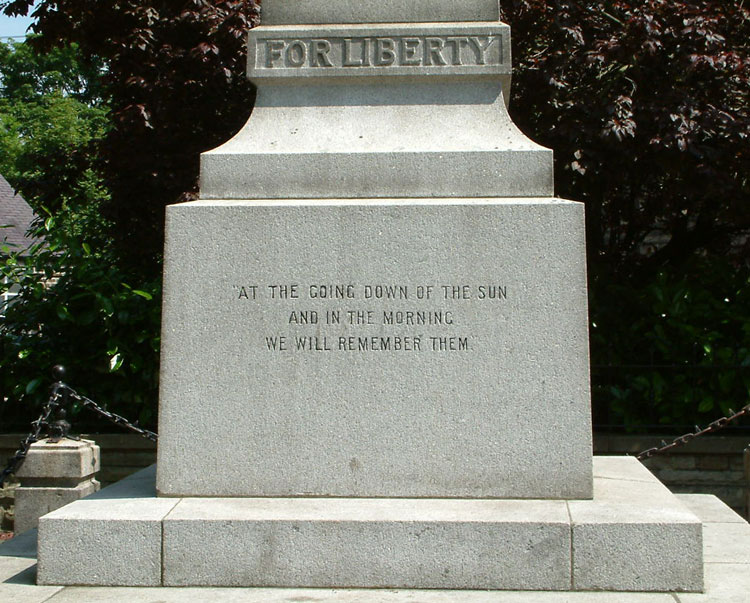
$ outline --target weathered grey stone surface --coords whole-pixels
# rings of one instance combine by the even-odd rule
[[[259,90],[254,111],[247,126],[229,142],[201,156],[201,195],[202,199],[452,197],[541,197],[553,194],[552,153],[524,137],[506,115],[501,85],[476,83],[473,87],[409,83],[381,89],[366,85],[348,85],[344,92],[333,86],[314,86],[303,88],[276,86]]]
[[[747,521],[733,510],[728,508],[726,504],[716,497],[708,494],[677,494],[679,500],[705,523],[732,523],[747,524]]]
[[[711,526],[710,532],[704,529],[705,535],[705,561],[722,563],[735,562],[750,564],[750,547],[748,543],[750,536],[750,527],[747,523],[741,524],[731,522],[727,523],[716,523]]]
[[[433,588],[455,588],[563,590],[570,586],[570,531],[563,501],[507,501],[384,499],[183,499],[164,522],[164,585],[181,585]]]
[[[72,487],[19,487],[15,489],[14,514],[14,534],[20,534],[30,529],[36,528],[40,517],[63,506],[86,497],[99,490],[101,484],[96,480],[91,479]]]
[[[51,443],[46,439],[32,444],[23,463],[16,473],[17,478],[24,484],[36,480],[47,479],[60,480],[68,478],[72,480],[80,480],[94,475],[100,468],[100,453],[99,448],[92,440],[77,440],[64,439],[57,443]]]
[[[512,123],[506,109],[510,91],[510,38],[508,26],[497,21],[497,2],[454,3],[446,10],[442,3],[410,3],[389,15],[400,23],[378,24],[380,11],[389,3],[298,3],[265,5],[262,25],[250,31],[248,73],[259,89],[252,114],[245,127],[229,142],[201,156],[201,199],[453,197],[520,197],[553,196],[552,152],[530,141]],[[310,19],[301,15],[327,6],[332,11],[317,14],[325,26],[303,24]],[[451,19],[448,15],[469,10],[470,19]],[[357,14],[356,24],[340,25],[349,21],[348,14]],[[434,14],[435,18],[424,19],[418,15]]]
[[[316,83],[317,78],[377,78],[381,88],[391,78],[408,76],[411,84],[417,78],[443,79],[438,76],[472,76],[472,80],[497,80],[504,76],[509,80],[511,73],[510,29],[507,24],[497,23],[360,25],[352,26],[293,26],[259,27],[250,31],[248,41],[248,77],[256,83],[279,79],[301,79],[300,84]],[[342,97],[350,102],[355,99],[344,91]],[[461,77],[465,88],[467,80]]]
[[[641,593],[566,593],[550,591],[544,592],[441,590],[349,589],[313,589],[212,587],[123,588],[67,587],[49,603],[183,603],[187,602],[240,603],[458,603],[676,603],[671,594]],[[733,598],[728,603],[739,603],[741,599]],[[728,600],[717,600],[710,603],[724,603]],[[747,599],[742,599],[741,603],[747,603]]]
[[[162,520],[178,501],[171,499],[157,499],[153,488],[154,471],[153,466],[138,473],[135,477],[106,488],[86,499],[77,501],[41,518],[39,522],[39,550],[38,583],[64,585],[86,584],[97,585],[151,586],[161,584]]]
[[[676,595],[588,592],[510,592],[422,591],[266,589],[65,589],[61,601],[173,601],[179,595],[183,600],[294,601],[302,597],[323,601],[441,601],[545,603],[662,603],[677,600],[693,603],[750,602],[744,583],[750,573],[750,563],[739,563],[736,553],[742,542],[750,549],[750,536],[737,528],[747,524],[733,522],[736,515],[717,501],[711,504],[704,526],[707,540],[718,541],[725,536],[721,526],[734,525],[738,547],[725,547],[725,555],[706,565],[706,594]],[[487,525],[492,526],[493,509],[502,510],[503,522],[530,527],[534,517],[518,517],[516,510],[528,504],[532,516],[545,508],[552,510],[550,517],[558,517],[558,501],[366,501],[348,500],[342,505],[330,505],[330,500],[264,500],[260,501],[224,500],[201,504],[201,499],[185,499],[161,521],[178,530],[201,529],[197,522],[208,526],[208,536],[221,530],[245,532],[248,524],[277,522],[278,534],[301,534],[318,519],[327,514],[337,521],[352,524],[363,517],[355,514],[359,504],[370,505],[370,519],[383,522],[398,518],[407,525],[414,518],[414,525],[452,523],[464,512],[458,511],[465,502],[473,510],[473,521],[466,527],[478,530]],[[695,520],[673,496],[658,492],[656,480],[644,481],[632,458],[618,459],[595,457],[595,474],[609,476],[596,478],[594,503],[567,502],[573,521],[573,548],[575,552],[576,523],[589,523],[607,537],[623,527],[604,523],[600,519],[608,513],[614,515],[611,524],[634,522],[640,514],[644,527],[654,523],[659,515],[663,518],[660,530],[672,524],[678,527]],[[634,540],[632,549],[619,548],[621,575],[629,568],[636,572],[638,588],[654,582],[650,564],[661,562],[654,558],[649,539],[653,534],[645,534],[642,540]],[[97,504],[108,506],[119,497],[127,497],[132,504],[148,505],[154,499],[153,476],[142,475],[135,480],[126,480],[112,496],[106,489],[93,497]],[[701,538],[680,542],[672,535],[667,538],[672,546],[692,559]],[[175,569],[187,563],[197,552],[174,550],[164,555]],[[589,575],[613,560],[608,556],[602,559],[591,557],[592,567],[584,570]],[[250,562],[257,553],[236,556],[235,565],[230,571],[236,575],[241,564]],[[278,540],[265,543],[269,565],[280,556],[273,546]],[[247,542],[230,534],[226,542],[236,545],[238,551],[247,549]],[[440,530],[432,529],[420,537],[434,540],[440,536]],[[60,535],[65,539],[76,539],[75,531],[65,531]],[[218,559],[229,559],[230,551],[220,550]],[[206,562],[197,558],[197,568],[204,572]],[[631,499],[630,511],[623,511],[627,495]],[[564,515],[562,519],[570,532],[571,519]],[[6,548],[0,545],[0,570]],[[341,547],[344,543],[329,539],[331,545]],[[422,512],[420,506],[427,502],[428,511]],[[705,511],[709,506],[701,505],[697,511]],[[290,525],[297,525],[301,530],[297,533]],[[167,536],[164,543],[176,542]],[[634,533],[624,531],[625,539]],[[4,592],[0,582],[0,601]],[[580,563],[572,571],[581,571]],[[312,544],[320,547],[322,539]],[[390,551],[389,558],[399,553]],[[310,559],[312,565],[321,560]]]
[[[497,0],[463,0],[459,2],[447,0],[413,0],[407,3],[396,0],[361,0],[355,3],[348,0],[299,0],[292,2],[285,0],[264,0],[262,7],[262,21],[264,25],[293,24],[361,23],[380,23],[491,21],[497,21],[499,17],[499,6]]]
[[[401,201],[199,202],[169,207],[165,264],[158,469],[158,491],[165,496],[284,496],[582,498],[591,497],[591,452],[583,218],[582,205],[558,200],[489,199]],[[344,299],[321,298],[329,285],[341,285]],[[443,324],[418,324],[417,311]],[[340,324],[325,324],[333,311],[339,313]],[[277,298],[285,285],[289,297]]]
[[[19,534],[37,527],[39,517],[74,501],[85,497],[99,490],[100,484],[93,478],[100,467],[100,451],[93,441],[85,440],[76,441],[67,439],[52,443],[45,439],[31,445],[23,463],[16,473],[22,484],[15,490],[15,500],[14,533]]]
[[[680,603],[750,603],[750,564],[734,563],[705,563],[705,579],[706,593],[679,593],[674,596]],[[750,541],[746,541],[746,547],[750,548]]]
[[[672,493],[652,476],[648,482],[642,479],[648,473],[635,458],[597,457],[597,474],[616,475],[619,468],[624,479],[605,477],[594,478],[594,501],[568,501],[573,531],[573,585],[575,590],[702,591],[702,556],[701,523]]]
[[[0,542],[0,600],[4,603],[42,603],[63,589],[58,586],[39,586],[35,585],[36,569],[36,544],[37,532],[33,529],[15,536],[10,541]]]

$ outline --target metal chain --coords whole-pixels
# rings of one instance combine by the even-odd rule
[[[103,409],[94,401],[80,394],[71,388],[65,386],[71,398],[81,403],[84,407],[88,408],[111,422],[115,424],[130,430],[154,442],[158,440],[158,435],[155,433],[140,427],[121,416]]]
[[[152,441],[157,442],[158,434],[140,427],[121,416],[104,409],[92,400],[80,394],[58,379],[51,387],[49,399],[45,404],[39,417],[31,423],[33,429],[22,441],[18,449],[8,462],[5,468],[0,475],[0,488],[4,485],[6,479],[18,470],[26,457],[29,449],[32,444],[40,440],[43,430],[57,438],[66,437],[69,425],[64,419],[63,407],[70,398],[77,401],[84,407],[89,409],[115,424],[128,429]],[[59,411],[61,421],[49,421],[54,411]],[[54,370],[59,377],[64,376],[64,369],[58,365]],[[62,428],[56,424],[62,422],[66,424]]]
[[[20,445],[16,452],[9,460],[5,468],[0,475],[0,487],[2,487],[9,475],[13,474],[19,469],[25,458],[31,445],[39,440],[43,428],[49,425],[50,414],[57,408],[63,395],[58,382],[52,388],[50,398],[44,406],[38,418],[31,423],[32,427],[32,431],[22,440]]]
[[[686,444],[697,437],[722,429],[732,422],[743,416],[750,416],[750,403],[736,413],[730,408],[729,415],[716,420],[703,429],[696,426],[694,432],[687,433],[681,436],[676,438],[670,443],[662,441],[661,446],[648,449],[637,455],[637,460],[643,460]]]

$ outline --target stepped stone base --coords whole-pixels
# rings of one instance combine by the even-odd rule
[[[594,500],[576,501],[419,499],[262,498],[156,498],[152,467],[90,497],[48,514],[39,521],[39,584],[119,585],[175,585],[328,587],[367,587],[524,590],[700,591],[703,587],[701,522],[634,458],[598,457],[594,459]]]

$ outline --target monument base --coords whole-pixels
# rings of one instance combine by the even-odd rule
[[[594,499],[577,501],[421,499],[266,498],[156,498],[153,466],[88,498],[46,515],[39,522],[39,584],[107,585],[357,587],[583,591],[699,591],[703,588],[701,522],[634,458],[598,457],[594,459]]]

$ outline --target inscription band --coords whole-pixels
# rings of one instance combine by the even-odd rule
[[[453,28],[431,24],[349,27],[342,29],[334,26],[298,28],[278,27],[259,27],[250,31],[248,73],[251,78],[390,75],[502,75],[510,72],[508,27],[503,24],[476,23]]]

